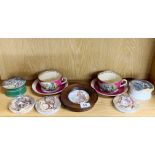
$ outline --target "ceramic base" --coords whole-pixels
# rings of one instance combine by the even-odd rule
[[[12,89],[5,90],[5,92],[6,96],[11,97],[17,97],[25,94],[26,92],[26,86],[25,85],[20,88]]]
[[[129,92],[129,95],[134,98],[134,99],[143,101],[150,100],[152,96],[149,92],[148,94],[146,93],[142,93],[144,94],[140,93],[140,94],[136,93],[138,94]]]

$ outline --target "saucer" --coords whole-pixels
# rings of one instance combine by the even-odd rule
[[[115,92],[107,93],[108,92],[103,92],[103,90],[101,90],[97,82],[97,79],[95,79],[91,81],[91,86],[94,90],[95,89],[96,92],[101,95],[106,96],[115,96],[123,94],[125,92],[127,92],[128,88],[125,86],[123,86],[116,91]]]
[[[20,96],[12,100],[9,106],[9,110],[13,112],[14,113],[18,114],[22,114],[30,112],[33,108],[35,104],[35,102],[34,98],[33,98],[29,96]]]
[[[68,83],[66,83],[63,85],[62,85],[55,90],[51,91],[46,91],[46,92],[41,89],[41,85],[39,84],[39,80],[37,79],[33,82],[32,87],[33,91],[37,93],[37,94],[44,95],[53,95],[61,93],[65,87],[66,88],[68,85]]]
[[[43,97],[39,99],[36,103],[35,107],[38,112],[43,115],[51,115],[59,111],[60,107],[61,107],[61,103],[58,97],[54,96],[45,96],[47,97]]]

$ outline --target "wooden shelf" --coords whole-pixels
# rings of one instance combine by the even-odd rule
[[[53,117],[57,117],[61,116],[65,117],[72,116],[74,117],[79,116],[91,116],[95,117],[104,116],[155,116],[155,95],[153,95],[152,99],[148,101],[142,102],[141,101],[141,106],[138,112],[132,113],[126,114],[128,113],[122,113],[118,111],[114,108],[112,104],[112,99],[114,98],[103,97],[99,96],[99,98],[96,104],[91,110],[84,112],[73,112],[66,109],[62,106],[59,112],[51,116]],[[9,103],[11,100],[12,99],[6,96],[5,95],[1,87],[0,89],[0,114],[1,118],[2,116],[11,117],[9,116],[18,117],[20,116],[25,117],[33,117],[31,116],[38,117],[43,116],[35,111],[35,109],[29,113],[20,115],[12,113],[8,108]],[[40,98],[41,96],[36,95],[31,89],[31,87],[32,86],[28,85],[26,94],[29,95],[33,96],[36,100]]]

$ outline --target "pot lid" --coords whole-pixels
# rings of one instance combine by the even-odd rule
[[[152,90],[153,92],[154,88],[154,85],[148,81],[146,80],[133,80],[129,83],[130,89],[132,89],[136,91],[150,90],[151,91]]]
[[[24,78],[18,77],[14,77],[9,79],[8,79],[4,81],[3,80],[2,86],[3,88],[8,89],[15,89],[23,86],[24,84],[25,86],[26,80],[22,79]]]

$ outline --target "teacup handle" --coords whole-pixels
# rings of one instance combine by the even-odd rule
[[[68,78],[64,77],[63,76],[61,85],[65,84],[66,82],[67,84],[67,79]]]
[[[120,87],[126,86],[128,83],[126,79],[123,79]]]

